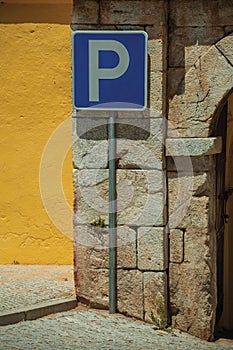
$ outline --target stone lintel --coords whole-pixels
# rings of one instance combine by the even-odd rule
[[[188,138],[166,139],[166,156],[203,156],[216,154],[221,153],[222,149],[222,137],[210,137],[208,138]]]

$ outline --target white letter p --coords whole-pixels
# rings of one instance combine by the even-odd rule
[[[129,55],[127,50],[125,46],[121,43],[115,40],[89,40],[89,101],[99,101],[99,79],[115,79],[123,75],[126,71],[129,65]],[[116,52],[119,57],[118,65],[112,68],[99,68],[99,51],[112,51]]]

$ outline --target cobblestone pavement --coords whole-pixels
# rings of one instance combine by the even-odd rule
[[[0,327],[0,350],[46,350],[65,349],[128,350],[157,350],[196,349],[200,350],[209,349],[218,350],[233,349],[233,342],[223,346],[221,341],[217,344],[205,342],[177,330],[171,334],[153,329],[153,325],[131,319],[121,315],[109,315],[108,311],[93,310],[80,305],[74,310],[44,317],[33,321],[24,321],[16,324]],[[73,266],[27,265],[0,265],[0,312],[31,306],[40,302],[74,296],[73,271]]]
[[[0,312],[3,312],[17,308],[21,308],[33,305],[42,302],[57,299],[75,296],[73,277],[73,266],[47,265],[0,265]]]
[[[220,350],[233,348],[229,346],[219,345],[202,341],[187,334],[176,331],[171,334],[154,330],[152,325],[136,320],[130,319],[121,315],[109,315],[108,311],[90,310],[83,308],[82,306],[70,311],[48,316],[37,320],[21,322],[17,324],[0,327],[0,350],[28,350],[73,349],[118,350],[157,350],[193,349],[197,350],[212,349]]]

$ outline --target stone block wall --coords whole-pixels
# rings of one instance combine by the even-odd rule
[[[151,310],[157,316],[156,300],[165,302],[165,296],[167,287],[167,240],[164,227],[164,197],[165,179],[162,160],[163,145],[161,139],[161,118],[135,118],[134,113],[132,119],[119,115],[116,127],[116,138],[117,153],[116,158],[117,170],[117,307],[119,311],[125,314],[150,321]],[[108,163],[107,119],[81,118],[81,111],[74,119],[74,144],[73,149],[75,201],[74,225],[76,286],[78,299],[95,306],[108,308],[108,269],[109,265],[108,234],[108,178],[109,174]],[[104,222],[104,227],[92,225],[100,217]]]
[[[233,86],[232,48],[232,24],[233,7],[231,2],[226,0],[189,2],[185,0],[171,0],[169,8],[168,83],[168,116],[169,123],[166,143],[167,147],[168,191],[168,204],[170,216],[172,212],[180,216],[182,206],[186,206],[187,195],[179,204],[179,208],[174,206],[179,186],[189,181],[192,186],[190,190],[190,201],[182,220],[174,225],[170,222],[169,288],[170,312],[172,319],[176,319],[179,328],[190,333],[205,339],[213,339],[216,325],[216,312],[218,299],[217,280],[217,217],[222,214],[216,211],[219,194],[216,187],[216,177],[222,175],[222,170],[216,168],[217,155],[224,151],[224,141],[220,136],[224,136],[222,126],[222,132],[216,132],[216,124],[222,108]],[[189,155],[192,165],[187,173],[187,167],[181,164]],[[183,159],[179,164],[179,170],[174,164],[176,159]]]
[[[232,88],[233,75],[232,66],[232,6],[229,0],[197,1],[180,0],[162,1],[149,0],[87,1],[80,0],[74,9],[72,23],[72,30],[145,30],[148,34],[148,111],[119,113],[117,121],[117,186],[118,204],[117,227],[117,303],[118,311],[150,322],[151,311],[159,318],[158,305],[162,300],[168,320],[177,322],[177,327],[205,339],[213,338],[217,308],[215,206],[216,158],[222,151],[222,135],[214,133],[215,118]],[[74,112],[74,134],[73,149],[75,204],[74,223],[76,290],[79,299],[96,306],[108,307],[108,141],[107,114],[97,112],[94,118],[90,112]],[[99,217],[103,218],[106,227],[92,226]]]

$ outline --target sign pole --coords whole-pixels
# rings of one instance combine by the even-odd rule
[[[116,215],[117,209],[116,198],[117,200],[116,191],[116,168],[115,164],[116,152],[115,124],[115,121],[118,113],[114,111],[110,111],[109,116],[108,130],[109,156],[109,313],[111,314],[116,313],[116,245],[117,241],[116,232]]]
[[[115,162],[116,156],[115,122],[118,116],[118,111],[141,111],[146,108],[147,98],[147,33],[144,31],[113,31],[93,30],[85,31],[81,30],[73,32],[72,39],[73,107],[78,110],[102,111],[101,110],[109,111],[108,129],[109,161],[109,313],[115,313],[117,308],[117,259],[116,255],[117,249],[117,205],[116,182],[116,166]]]

